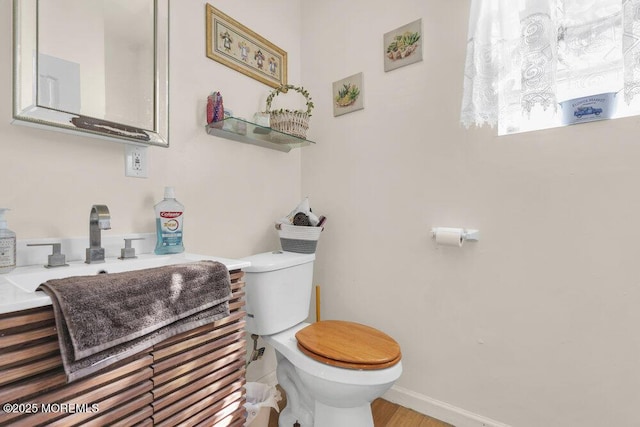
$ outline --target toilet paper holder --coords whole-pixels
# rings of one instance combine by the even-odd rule
[[[433,238],[435,238],[439,230],[460,230],[463,241],[479,241],[479,230],[475,229],[455,229],[447,227],[433,227],[431,230],[431,234]]]

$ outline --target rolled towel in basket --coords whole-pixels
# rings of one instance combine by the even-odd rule
[[[298,226],[311,226],[311,224],[310,219],[308,215],[302,212],[299,212],[294,215],[293,221],[293,225]]]
[[[291,211],[288,215],[282,218],[278,222],[284,224],[303,225],[305,224],[296,224],[294,221],[297,214],[303,214],[307,216],[309,221],[308,225],[312,226],[316,226],[318,224],[319,220],[318,216],[314,214],[311,210],[309,200],[306,196],[299,204],[296,208]]]

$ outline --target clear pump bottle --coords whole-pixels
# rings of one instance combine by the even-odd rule
[[[13,270],[16,266],[16,234],[7,228],[7,222],[5,218],[5,211],[10,210],[5,208],[0,208],[0,273],[7,273]]]

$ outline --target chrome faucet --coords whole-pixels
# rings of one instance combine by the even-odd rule
[[[107,205],[93,205],[90,214],[90,222],[89,226],[90,230],[90,247],[86,249],[86,258],[85,263],[101,263],[105,261],[105,249],[101,247],[101,230],[107,230],[111,228],[110,223],[110,214]]]

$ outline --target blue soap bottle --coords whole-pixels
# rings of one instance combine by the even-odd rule
[[[175,199],[175,193],[173,187],[165,187],[164,194],[164,199],[155,206],[157,237],[157,241],[155,253],[159,255],[172,254],[180,253],[184,251],[183,238],[183,228],[184,206]]]

